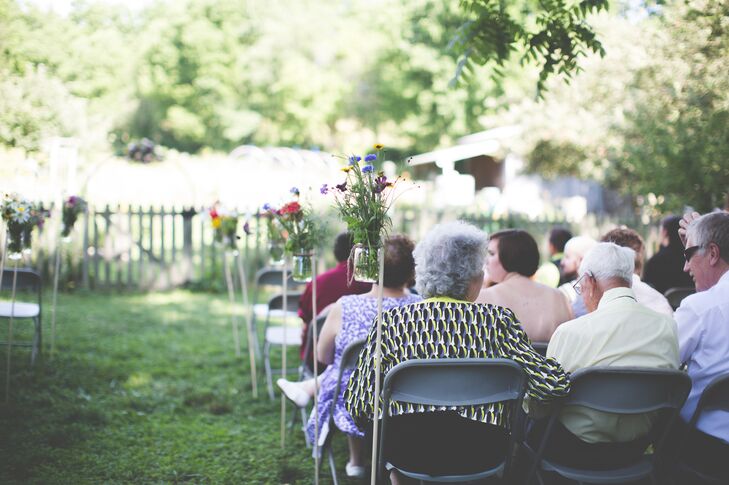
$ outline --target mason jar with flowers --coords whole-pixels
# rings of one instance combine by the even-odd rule
[[[237,242],[238,238],[237,233],[238,219],[239,217],[237,211],[230,211],[220,208],[217,204],[209,210],[209,214],[214,232],[214,237],[215,241],[226,249],[233,252],[237,251]]]
[[[313,269],[312,257],[314,248],[322,233],[322,226],[316,219],[311,207],[304,207],[299,201],[300,192],[298,188],[294,187],[290,191],[295,199],[288,202],[275,211],[275,217],[282,228],[286,237],[285,250],[292,255],[292,278],[299,282],[307,282],[312,279]]]
[[[34,228],[31,213],[34,207],[32,203],[16,194],[5,195],[2,202],[2,217],[7,226],[7,248],[10,260],[18,260],[22,258],[22,254],[24,247],[25,235]]]
[[[61,235],[63,242],[69,243],[71,240],[70,235],[77,221],[79,216],[85,212],[88,206],[86,201],[79,196],[71,195],[64,202],[62,208],[62,228]]]
[[[320,189],[322,193],[334,193],[336,206],[343,221],[347,224],[348,230],[352,235],[355,245],[351,256],[354,280],[375,283],[379,276],[379,265],[378,252],[381,247],[381,242],[392,225],[388,214],[392,201],[392,188],[398,180],[388,180],[383,171],[377,171],[374,166],[382,156],[383,145],[378,144],[374,146],[376,153],[367,154],[364,158],[354,154],[348,158],[348,164],[341,169],[347,176],[343,182],[331,188],[324,186]]]

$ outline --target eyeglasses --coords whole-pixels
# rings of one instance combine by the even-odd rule
[[[698,250],[702,248],[701,244],[696,246],[692,246],[687,248],[683,251],[683,253],[686,263],[690,262],[691,258],[695,255]]]
[[[581,295],[582,289],[582,282],[584,278],[588,277],[593,278],[593,275],[589,272],[584,272],[573,285],[573,289],[574,289],[577,295]]]

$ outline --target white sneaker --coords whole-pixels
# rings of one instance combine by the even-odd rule
[[[348,461],[345,468],[347,477],[354,478],[358,478],[360,479],[365,477],[366,471],[365,467],[353,465]]]
[[[301,385],[297,382],[289,381],[283,378],[279,378],[276,383],[286,397],[292,401],[297,407],[303,408],[309,403],[311,396],[303,390]]]

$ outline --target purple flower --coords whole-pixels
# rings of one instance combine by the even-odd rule
[[[272,207],[269,203],[265,203],[262,207],[264,211],[268,211],[272,209]]]
[[[367,156],[366,154],[365,161],[367,162],[371,162],[377,159],[377,155],[375,154],[368,154]]]
[[[336,185],[336,188],[341,192],[345,192],[347,187],[347,182],[346,180],[341,184]]]
[[[349,165],[352,166],[354,165],[361,160],[361,157],[359,156],[353,155],[349,157]]]
[[[244,224],[243,228],[244,232],[246,235],[250,235],[251,233],[250,226],[248,221],[247,220]]]
[[[368,173],[373,172],[374,168],[372,165],[367,165],[363,167],[362,170],[363,173]]]
[[[296,196],[299,196],[300,194],[300,192],[298,188],[296,187],[292,187],[289,192]]]
[[[327,184],[323,184],[320,189],[320,193],[323,195],[325,195],[328,193],[329,189],[328,185]]]

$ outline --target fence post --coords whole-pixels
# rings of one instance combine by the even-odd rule
[[[109,241],[110,217],[110,208],[107,203],[103,215],[105,224],[104,231],[104,244],[105,254]],[[111,267],[108,255],[104,254],[105,286],[107,289],[111,287]],[[113,247],[112,252],[113,254]]]
[[[193,278],[193,227],[192,222],[195,212],[194,206],[186,209],[183,208],[182,214],[183,222],[183,257],[187,266],[187,271],[186,280],[189,281]]]
[[[82,248],[83,257],[82,264],[82,287],[88,290],[89,288],[89,258],[88,249],[89,237],[88,233],[89,215],[89,210],[88,208],[84,211],[83,218],[83,225]]]
[[[129,246],[127,254],[128,259],[127,264],[127,288],[130,289],[132,288],[133,280],[133,247],[134,243],[133,230],[133,209],[131,203],[128,207],[128,214]]]

